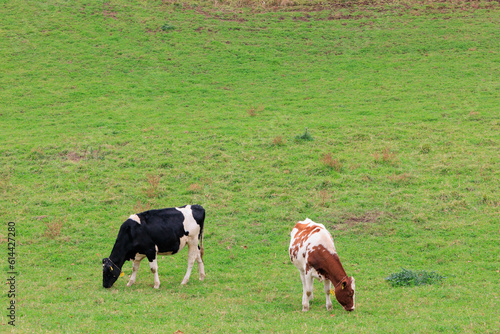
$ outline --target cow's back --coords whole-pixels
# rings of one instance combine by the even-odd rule
[[[177,226],[182,225],[184,218],[183,214],[175,208],[167,208],[163,209],[159,209],[151,210],[136,214],[140,219],[140,224],[149,228],[157,226],[167,226],[165,225],[173,226]]]
[[[205,211],[203,207],[199,205],[189,205],[180,207],[151,210],[136,214],[140,219],[141,224],[148,227],[148,229],[162,228],[166,227],[170,229],[180,230],[180,227],[187,227],[190,223],[194,223],[202,228],[205,217]],[[189,231],[191,228],[186,228],[185,231]],[[183,234],[184,230],[180,233]]]
[[[139,220],[137,228],[141,229],[144,233],[148,235],[151,240],[160,253],[168,253],[175,254],[184,247],[188,238],[197,238],[202,229],[204,218],[204,209],[198,205],[160,209],[147,211],[137,214]]]
[[[308,218],[305,220],[297,223],[292,230],[291,235],[291,239],[289,249],[290,260],[298,267],[302,267],[306,265],[308,254],[314,246],[321,245],[333,253],[336,253],[333,240],[327,229],[321,224],[314,222]]]

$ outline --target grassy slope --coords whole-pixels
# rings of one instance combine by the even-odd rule
[[[18,330],[25,332],[131,331],[198,332],[298,332],[311,331],[386,332],[445,331],[492,332],[498,328],[498,221],[499,41],[495,36],[499,15],[496,3],[462,4],[447,9],[441,4],[332,8],[322,11],[295,12],[199,7],[155,2],[99,3],[49,1],[45,4],[14,1],[0,4],[3,25],[0,32],[2,71],[0,94],[2,130],[0,137],[2,221],[16,220],[18,235]],[[127,289],[123,278],[110,291],[101,288],[100,259],[108,255],[121,222],[134,211],[199,202],[208,212],[205,238],[207,281],[198,283],[195,271],[188,286],[179,287],[185,269],[186,254],[160,259],[161,289],[152,290],[152,276],[144,263],[135,286]],[[310,313],[300,313],[301,286],[299,276],[287,257],[288,234],[295,221],[307,217],[329,226],[346,270],[357,279],[357,311],[347,315],[337,304],[331,313],[326,312],[319,284]],[[447,277],[442,285],[394,290],[383,279],[401,267],[436,270]],[[307,126],[314,141],[295,141]],[[2,312],[2,326],[8,321]]]

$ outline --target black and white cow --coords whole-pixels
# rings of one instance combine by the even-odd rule
[[[160,285],[158,274],[157,255],[166,255],[177,254],[187,243],[188,247],[188,266],[187,271],[181,284],[187,284],[195,261],[198,263],[200,281],[205,278],[204,264],[202,259],[203,253],[203,228],[205,216],[205,209],[198,205],[188,205],[182,207],[153,210],[131,215],[121,226],[113,248],[109,257],[103,259],[103,284],[104,288],[110,288],[118,278],[123,275],[121,269],[125,261],[133,260],[133,271],[127,286],[134,284],[141,260],[147,257],[154,277],[154,288],[158,289]]]

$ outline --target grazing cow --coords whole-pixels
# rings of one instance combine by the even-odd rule
[[[131,215],[121,226],[109,258],[103,259],[103,284],[104,288],[110,288],[118,278],[123,275],[121,269],[125,261],[133,260],[133,271],[127,286],[134,284],[141,260],[147,257],[154,277],[154,288],[158,289],[160,285],[158,274],[157,255],[168,255],[175,254],[188,244],[188,266],[186,274],[180,284],[187,284],[195,261],[198,261],[199,279],[203,280],[205,276],[204,266],[202,258],[203,254],[203,228],[205,216],[205,210],[199,205],[188,205],[181,207],[147,211]]]
[[[322,224],[318,224],[307,218],[297,223],[291,232],[291,240],[289,248],[290,259],[299,271],[303,286],[302,311],[308,311],[309,307],[309,302],[313,297],[313,282],[314,278],[324,282],[324,290],[326,297],[326,306],[327,310],[332,310],[332,303],[330,299],[330,293],[334,294],[337,300],[345,310],[350,311],[354,310],[355,306],[355,281],[353,277],[348,277],[342,266],[336,251],[332,237]],[[333,282],[334,288],[330,289]]]

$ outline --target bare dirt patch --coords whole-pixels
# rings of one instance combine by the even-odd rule
[[[103,6],[103,10],[102,12],[104,17],[109,17],[115,20],[117,19],[117,13],[111,5],[110,3],[104,3]]]
[[[385,212],[377,211],[368,211],[368,212],[361,214],[348,214],[341,217],[339,223],[341,224],[354,225],[360,223],[376,223],[379,219],[381,217],[387,214]]]
[[[65,158],[67,160],[74,162],[79,162],[83,157],[82,155],[77,152],[73,151],[71,151],[67,153],[62,157]]]

